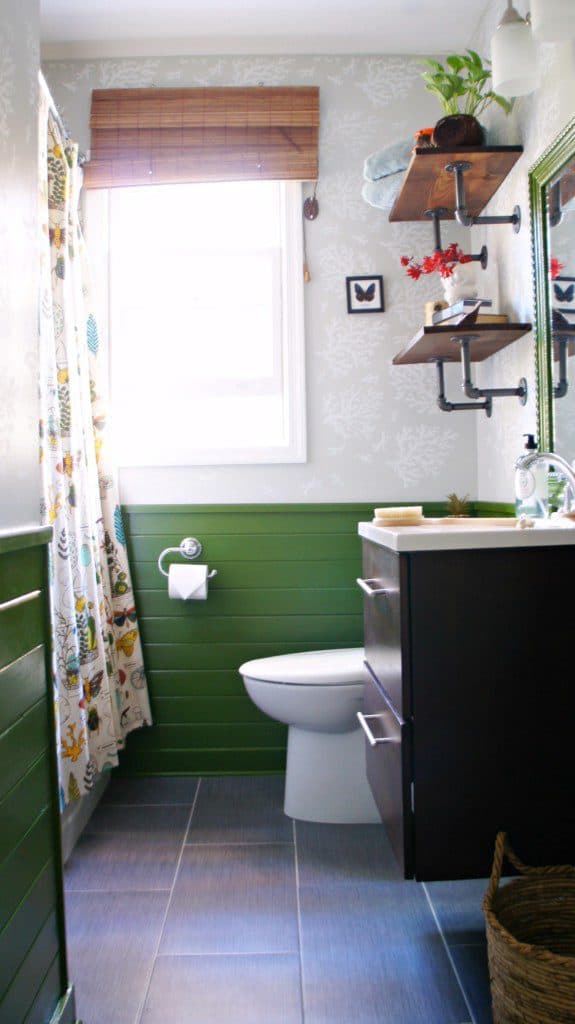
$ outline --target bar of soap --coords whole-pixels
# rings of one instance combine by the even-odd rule
[[[396,519],[419,519],[423,518],[423,506],[389,507],[376,508],[374,511],[375,518]]]

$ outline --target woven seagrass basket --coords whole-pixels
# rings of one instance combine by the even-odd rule
[[[486,922],[488,953],[494,1024],[575,1024],[575,866],[528,867],[519,860],[507,842],[506,834],[501,832],[497,835],[492,872],[483,905]],[[499,888],[505,855],[522,876]]]

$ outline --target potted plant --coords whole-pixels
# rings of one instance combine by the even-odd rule
[[[446,58],[446,67],[436,60],[428,59],[422,62],[431,69],[422,74],[427,89],[438,97],[446,115],[434,127],[433,144],[440,147],[471,146],[481,145],[485,136],[477,117],[494,101],[508,114],[511,108],[510,102],[491,89],[491,61],[484,61],[474,50],[467,50],[465,55],[451,55]]]

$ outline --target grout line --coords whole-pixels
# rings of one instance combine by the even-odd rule
[[[205,841],[189,840],[186,845],[192,847],[243,847],[247,846],[251,847],[260,846],[293,846],[293,841],[287,840],[274,840],[264,841],[252,840],[228,842]]]
[[[302,1024],[305,1022],[304,974],[303,959],[302,936],[300,893],[299,866],[297,844],[296,819],[292,819],[295,872],[297,919],[300,974],[300,1000],[302,1019]]]
[[[192,820],[201,786],[202,779],[199,778],[194,800],[191,807],[186,829],[183,836],[180,852],[177,861],[164,915],[159,932],[158,940],[151,961],[150,970],[142,1000],[139,1006],[134,1019],[134,1024],[140,1024],[145,1007],[148,995],[156,960],[158,956],[161,943],[168,915],[171,905],[182,859],[185,850],[186,840]]]
[[[470,1003],[459,973],[457,969],[437,915],[425,883],[421,883],[424,892],[432,915],[441,938],[452,969],[460,989],[471,1019],[471,1024],[477,1024],[473,1010]]]
[[[221,952],[213,951],[193,953],[178,953],[158,954],[155,960],[162,959],[170,960],[173,959],[201,959],[212,958],[243,957],[295,957],[299,954],[293,949],[282,950],[270,952],[255,949],[246,951],[233,951]]]

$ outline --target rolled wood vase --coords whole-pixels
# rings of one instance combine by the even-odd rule
[[[444,117],[438,121],[434,128],[433,135],[433,144],[438,147],[445,148],[480,146],[484,141],[484,132],[482,126],[474,116],[463,114],[457,114]]]

